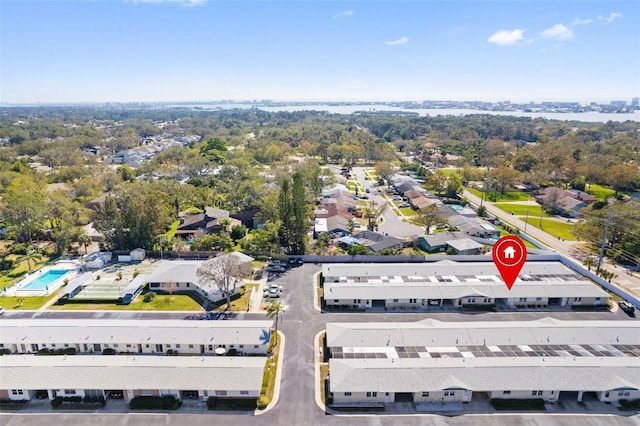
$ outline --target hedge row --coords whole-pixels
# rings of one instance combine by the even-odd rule
[[[130,402],[130,409],[153,409],[172,410],[176,410],[181,406],[181,401],[172,396],[138,396],[133,398]]]

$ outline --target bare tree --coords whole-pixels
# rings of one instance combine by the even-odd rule
[[[200,281],[205,281],[214,282],[226,297],[227,303],[227,309],[231,309],[231,295],[235,292],[236,286],[239,280],[240,272],[240,263],[239,259],[236,255],[229,253],[205,261],[197,270],[197,275]]]
[[[419,215],[415,222],[417,224],[425,228],[425,232],[428,236],[430,233],[430,228],[435,225],[445,220],[440,213],[438,206],[434,204],[431,204],[425,209]]]

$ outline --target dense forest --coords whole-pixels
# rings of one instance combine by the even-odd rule
[[[85,107],[28,108],[3,108],[0,112],[0,202],[3,238],[16,243],[4,245],[5,268],[7,253],[26,255],[36,242],[47,241],[50,255],[62,255],[89,243],[82,227],[90,222],[105,235],[104,248],[146,248],[187,249],[179,238],[163,238],[182,210],[218,207],[234,214],[254,210],[263,226],[256,230],[234,229],[226,235],[200,236],[190,242],[192,249],[228,250],[237,244],[245,250],[299,252],[309,250],[302,237],[305,220],[322,188],[334,182],[325,164],[378,166],[388,164],[419,170],[432,190],[451,186],[451,178],[438,174],[437,167],[452,166],[458,169],[460,182],[483,181],[493,190],[502,191],[516,184],[570,188],[588,190],[594,184],[612,188],[618,200],[603,200],[583,211],[584,220],[576,231],[585,241],[600,241],[608,204],[613,202],[615,227],[610,242],[620,259],[633,260],[640,255],[639,205],[626,197],[640,188],[640,122],[592,123],[486,115],[421,117],[366,114],[339,115],[322,112],[288,112],[270,113],[258,110],[204,111],[181,109],[128,109]],[[158,140],[184,138],[134,167],[113,161],[119,153],[155,144]],[[98,208],[88,202],[104,194],[109,195]]]

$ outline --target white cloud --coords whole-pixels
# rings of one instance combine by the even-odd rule
[[[586,19],[576,18],[568,25],[573,26],[584,25],[588,25],[593,23],[596,22],[592,19]]]
[[[547,38],[554,38],[564,40],[572,38],[574,34],[572,30],[562,24],[557,24],[552,27],[548,28],[541,32],[542,37]]]
[[[516,45],[523,40],[524,35],[524,31],[520,29],[516,29],[511,31],[505,30],[500,30],[495,33],[489,37],[487,41],[495,44],[504,46],[511,45]]]
[[[615,21],[615,20],[623,17],[624,16],[620,13],[614,12],[615,13],[611,13],[607,16],[602,16],[600,15],[597,17],[598,21],[604,22],[606,24],[610,24]]]
[[[406,44],[409,40],[409,38],[404,36],[396,40],[388,41],[383,42],[387,45],[399,45]]]
[[[141,3],[153,3],[157,4],[166,3],[171,3],[178,4],[186,6],[198,6],[205,5],[208,0],[125,0],[125,2],[131,2],[136,4]]]
[[[333,19],[337,19],[346,17],[350,17],[354,15],[354,11],[352,10],[346,10],[344,11],[339,13],[333,16]]]

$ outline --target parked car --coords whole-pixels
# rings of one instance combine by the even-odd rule
[[[3,315],[5,312],[5,308],[1,307],[0,308],[0,315]]]
[[[278,291],[282,292],[283,290],[283,286],[273,283],[266,287],[265,286],[265,291],[269,291],[273,290],[274,291]]]
[[[371,193],[371,192],[370,188],[366,188],[365,191],[367,193]]]
[[[619,301],[618,303],[620,308],[628,315],[631,316],[635,316],[635,307],[630,303],[626,301]]]
[[[281,294],[281,291],[277,289],[271,288],[264,290],[263,296],[266,298],[279,298]]]
[[[394,201],[398,201],[402,200],[402,197],[399,195],[394,195],[393,198]]]
[[[397,206],[400,208],[406,208],[410,207],[410,204],[409,204],[405,202],[402,203]]]
[[[267,266],[266,270],[269,272],[285,272],[286,268],[283,265],[279,264],[271,264]]]
[[[359,198],[363,200],[368,200],[369,198],[369,196],[365,195],[364,195]]]

